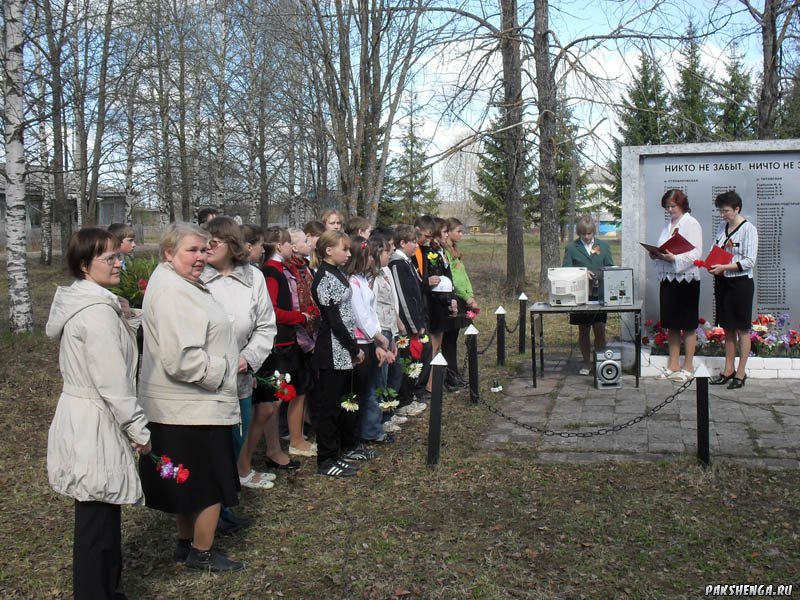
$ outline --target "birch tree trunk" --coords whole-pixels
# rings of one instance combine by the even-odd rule
[[[66,257],[67,243],[72,233],[72,208],[66,191],[64,174],[65,168],[64,140],[63,87],[62,71],[63,63],[62,57],[64,40],[63,41],[68,3],[63,3],[61,15],[55,14],[50,0],[43,0],[42,5],[44,12],[47,43],[51,82],[50,86],[52,91],[52,122],[53,152],[52,169],[55,210],[60,226],[60,244],[62,257]]]
[[[34,111],[38,122],[37,135],[39,162],[41,173],[41,191],[42,195],[41,216],[41,235],[40,264],[47,266],[52,265],[52,223],[53,217],[52,186],[47,122],[49,117],[45,100],[47,93],[45,82],[45,68],[44,59],[40,46],[36,45],[33,50],[34,58],[34,72],[33,77],[37,84],[38,100],[35,105]],[[36,5],[34,18],[35,22],[34,27],[37,35],[42,35],[43,31],[42,15]]]
[[[328,107],[333,146],[338,160],[339,186],[347,215],[360,214],[375,223],[388,156],[392,128],[402,92],[405,88],[409,71],[418,57],[416,45],[422,4],[416,0],[404,3],[401,11],[382,0],[361,0],[348,4],[337,1],[333,7],[319,0],[304,0],[313,21],[312,51],[321,60],[325,97]]]
[[[92,151],[92,159],[90,180],[87,194],[84,200],[85,204],[85,212],[88,224],[96,224],[98,216],[98,199],[97,195],[99,184],[101,156],[103,152],[103,142],[107,113],[107,77],[114,11],[114,5],[113,0],[108,0],[106,8],[98,80],[98,94],[95,127],[95,134]]]
[[[539,284],[541,289],[545,289],[547,282],[547,269],[559,265],[559,223],[556,190],[555,140],[556,134],[556,89],[549,51],[549,0],[534,0],[534,55],[537,93],[539,140],[539,197],[541,217],[540,233],[541,267]]]
[[[25,158],[23,140],[24,125],[22,76],[23,62],[23,0],[4,0],[5,40],[5,80],[4,84],[5,104],[6,206],[7,268],[10,330],[16,334],[33,330],[32,306],[28,278],[26,247]]]
[[[70,54],[71,66],[71,95],[69,104],[74,120],[74,124],[72,128],[74,144],[73,157],[73,162],[77,185],[77,190],[70,184],[70,192],[77,195],[76,201],[77,213],[77,227],[82,228],[86,219],[85,204],[88,187],[88,133],[86,121],[86,105],[88,78],[88,43],[81,47],[80,40],[88,38],[87,26],[88,22],[79,12],[77,5],[71,5],[73,9],[71,16],[72,22],[77,24],[77,31],[69,37],[71,50]]]

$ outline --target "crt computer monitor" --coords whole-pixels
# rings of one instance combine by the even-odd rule
[[[588,301],[589,282],[587,274],[587,269],[583,267],[548,268],[548,280],[550,285],[549,304],[556,306],[575,306],[584,304]]]

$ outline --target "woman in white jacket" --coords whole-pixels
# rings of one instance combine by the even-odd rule
[[[60,339],[59,363],[64,385],[48,435],[47,467],[50,484],[56,492],[75,499],[75,530],[73,546],[73,586],[75,599],[109,599],[124,596],[119,589],[122,569],[121,544],[121,504],[141,504],[143,496],[134,453],[150,453],[150,436],[145,415],[136,398],[135,377],[138,356],[134,329],[125,321],[117,297],[105,288],[119,284],[121,264],[118,241],[107,231],[92,228],[79,230],[69,240],[67,255],[69,270],[76,279],[71,286],[57,288],[46,327],[47,336]]]
[[[234,447],[237,460],[248,433],[251,417],[254,376],[272,350],[277,328],[275,314],[262,273],[259,269],[249,264],[249,256],[241,235],[240,227],[231,217],[216,217],[203,226],[211,236],[208,253],[208,262],[201,276],[201,280],[209,289],[213,297],[227,313],[231,321],[239,350],[237,386],[241,413],[241,427],[234,427]],[[261,473],[249,468],[245,472],[239,471],[239,479],[242,486],[257,489],[270,489],[276,476],[271,473]],[[223,510],[223,520],[231,521],[230,514]]]
[[[140,463],[140,473],[148,507],[177,515],[178,544],[173,556],[190,568],[217,572],[239,570],[244,566],[213,547],[221,505],[232,507],[238,504],[239,481],[237,476],[230,427],[240,423],[237,387],[239,352],[229,317],[199,278],[206,264],[209,234],[195,225],[175,222],[163,234],[160,246],[161,262],[149,280],[143,304],[144,347],[140,380],[140,400],[147,416],[156,449],[189,469],[192,474],[183,486],[160,478],[152,464]]]

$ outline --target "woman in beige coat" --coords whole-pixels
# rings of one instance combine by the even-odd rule
[[[75,600],[125,598],[119,588],[121,577],[121,504],[141,504],[143,494],[136,467],[135,452],[145,454],[150,451],[150,437],[145,416],[136,398],[135,375],[138,357],[134,329],[127,324],[116,296],[105,288],[119,284],[121,264],[118,240],[102,229],[82,229],[69,238],[67,264],[76,281],[68,287],[59,287],[56,291],[46,328],[47,336],[60,339],[59,364],[64,383],[48,436],[47,468],[50,484],[56,492],[75,499],[75,528],[73,548],[73,586]]]
[[[139,463],[147,507],[177,515],[178,544],[173,557],[190,568],[215,571],[241,570],[243,564],[230,559],[212,545],[222,504],[229,507],[237,505],[239,486],[231,437],[231,426],[240,422],[237,380],[239,352],[230,318],[199,278],[207,262],[208,233],[195,225],[175,222],[164,233],[160,247],[161,262],[149,280],[143,304],[144,347],[140,380],[140,400],[150,423],[154,446],[177,464],[182,464],[192,473],[185,484],[176,485],[174,481],[161,479],[152,464]]]

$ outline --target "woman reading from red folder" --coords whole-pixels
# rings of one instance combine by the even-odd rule
[[[671,237],[680,233],[694,248],[677,255],[667,251],[656,253],[650,251],[650,257],[654,260],[660,283],[659,297],[660,305],[660,319],[662,327],[668,330],[668,344],[669,356],[667,368],[658,378],[682,382],[688,381],[693,375],[693,362],[696,346],[696,329],[698,322],[698,311],[700,291],[700,272],[694,261],[699,258],[702,245],[702,228],[696,219],[691,216],[688,199],[683,190],[670,189],[663,196],[660,203],[670,216],[662,231],[657,246],[662,247]],[[682,331],[685,350],[684,368],[680,367],[680,348]]]

